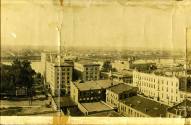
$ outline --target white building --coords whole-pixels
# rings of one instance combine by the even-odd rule
[[[59,54],[55,53],[42,53],[41,56],[41,61],[43,64],[43,75],[45,78],[45,82],[50,88],[51,92],[53,96],[56,95],[63,94],[69,94],[70,90],[70,83],[72,80],[73,68],[74,66],[72,60],[65,60],[65,58],[60,56]]]
[[[182,99],[180,97],[179,85],[180,86],[179,78],[173,76],[171,77],[167,76],[155,75],[154,73],[150,74],[141,72],[133,71],[133,85],[137,87],[138,87],[140,94],[142,94],[155,100],[168,105],[173,105],[178,103],[182,101]]]
[[[72,80],[73,65],[66,63],[59,64],[50,62],[47,62],[46,69],[46,81],[49,85],[50,88],[53,95],[59,95],[59,91],[61,95],[62,91],[65,94],[69,94],[70,90],[70,83]]]

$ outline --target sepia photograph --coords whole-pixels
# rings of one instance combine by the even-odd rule
[[[0,75],[1,79],[0,92],[0,124],[12,125],[10,124],[23,125],[27,124],[36,125],[83,125],[96,124],[103,125],[107,124],[116,125],[150,125],[154,124],[159,125],[191,125],[191,0],[1,0],[1,52],[0,67],[1,71]]]

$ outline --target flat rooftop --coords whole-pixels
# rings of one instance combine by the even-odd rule
[[[120,83],[120,82],[113,81],[109,80],[98,80],[94,81],[87,81],[83,83],[76,82],[74,83],[79,90],[81,91],[92,90],[101,89],[105,89],[113,85],[116,85]]]
[[[133,87],[123,83],[116,85],[109,88],[109,90],[115,93],[119,94],[124,92],[127,91],[134,89],[136,87]]]
[[[125,77],[132,77],[132,73],[119,72],[112,72],[112,76]]]
[[[130,104],[132,108],[143,113],[148,115],[152,117],[166,117],[166,111],[168,107],[169,109],[169,106],[164,105],[149,99],[143,98],[145,97],[137,96],[133,96],[131,97],[120,101],[120,102],[129,106],[130,108]]]
[[[74,63],[78,63],[81,64],[85,66],[92,66],[92,65],[96,66],[100,66],[101,65],[93,61],[87,60],[81,60]]]
[[[103,102],[94,102],[90,103],[81,103],[81,104],[89,113],[94,112],[98,112],[109,111],[113,110],[113,108],[108,106],[109,105],[105,105],[107,104]]]

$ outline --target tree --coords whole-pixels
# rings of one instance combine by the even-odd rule
[[[34,75],[36,74],[34,70],[33,70],[31,66],[31,62],[27,60],[21,61],[17,58],[15,60],[14,58],[12,65],[10,66],[1,64],[1,76],[0,74],[1,80],[1,89],[0,87],[1,92],[7,93],[8,95],[12,95],[13,91],[14,93],[16,89],[16,86],[22,87],[26,87],[28,91],[28,95],[31,99],[32,97],[32,88],[34,81]]]
[[[0,92],[3,93],[5,93],[9,95],[13,95],[11,94],[13,93],[15,89],[14,90],[15,86],[13,80],[13,76],[10,71],[11,71],[11,66],[2,64],[0,64],[0,68],[1,72],[0,74],[1,80]]]
[[[106,72],[110,72],[108,71],[112,70],[112,66],[110,60],[109,62],[108,60],[104,62],[102,67],[102,71]]]

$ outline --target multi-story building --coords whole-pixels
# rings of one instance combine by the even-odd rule
[[[179,117],[189,117],[190,119],[191,115],[191,101],[186,99],[184,101],[174,106],[167,109],[166,117],[172,118]]]
[[[101,101],[99,100],[105,101],[106,97],[106,88],[107,88],[114,85],[119,84],[118,82],[114,82],[110,80],[99,80],[95,81],[87,81],[83,83],[77,82],[72,82],[70,89],[70,95],[73,100],[77,103],[83,103],[94,102]]]
[[[118,112],[125,116],[130,117],[166,117],[166,111],[169,107],[167,106],[154,101],[146,98],[145,97],[137,96],[133,96],[126,99],[122,100],[120,100],[118,110]]]
[[[58,53],[42,53],[41,56],[42,68],[43,72],[42,74],[44,77],[45,82],[44,80],[45,85],[49,87],[53,96],[62,94],[66,95],[70,93],[70,83],[72,80],[74,65],[73,61],[70,57],[66,57],[61,55]]]
[[[133,87],[123,83],[119,84],[118,84],[114,86],[110,87],[107,89],[106,90],[106,103],[107,103],[116,108],[118,107],[119,100],[124,99],[129,97],[134,96],[137,94],[137,88],[135,87]]]
[[[47,62],[46,69],[46,82],[48,83],[51,90],[52,95],[69,94],[70,90],[70,83],[72,80],[73,65],[71,64],[66,63],[62,63],[60,64],[51,62]]]
[[[139,88],[139,92],[145,96],[146,96],[160,102],[169,105],[173,105],[178,103],[181,101],[180,96],[179,87],[180,85],[179,78],[178,78],[174,76],[167,76],[157,75],[153,73],[146,73],[135,71],[133,71],[133,85]]]
[[[75,73],[77,77],[76,79],[81,80],[85,82],[86,81],[95,80],[99,80],[100,78],[100,71],[99,66],[100,66],[99,64],[85,61],[78,61],[80,62],[75,62],[74,65]]]
[[[112,80],[126,83],[131,84],[132,84],[133,78],[132,71],[130,72],[131,71],[125,72],[126,71],[122,71],[120,72],[112,72],[111,75]]]

